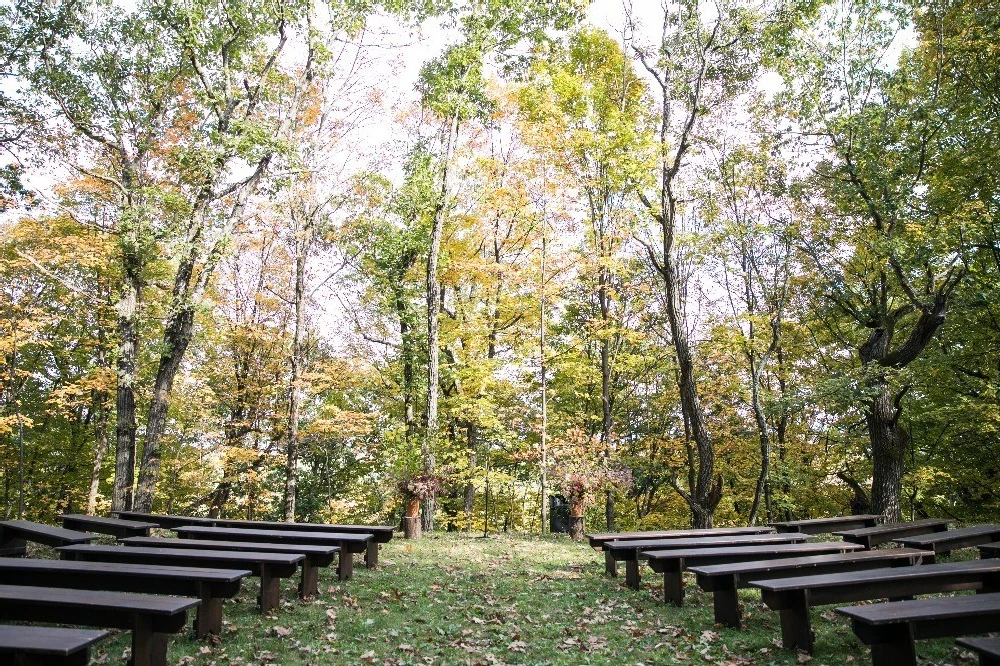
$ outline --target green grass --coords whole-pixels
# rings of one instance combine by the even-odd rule
[[[813,658],[781,649],[778,615],[761,605],[755,591],[744,590],[744,631],[713,627],[711,596],[701,593],[689,578],[685,608],[666,606],[659,600],[658,577],[645,568],[643,590],[629,591],[621,580],[604,577],[602,556],[585,546],[566,539],[500,535],[486,539],[463,535],[433,534],[415,542],[396,539],[383,547],[379,570],[368,570],[356,565],[354,580],[339,584],[332,569],[322,571],[319,599],[297,601],[294,580],[285,580],[282,609],[265,617],[255,608],[256,578],[246,582],[242,593],[224,608],[224,634],[216,640],[197,641],[190,630],[171,641],[169,663],[191,666],[246,666],[324,664],[646,664],[714,664],[722,666],[809,664],[817,665],[869,664],[871,659],[846,622],[826,606],[812,611],[817,645]],[[951,640],[918,642],[921,664],[974,664],[972,656],[957,650]],[[127,631],[95,650],[95,664],[121,664],[129,642]]]

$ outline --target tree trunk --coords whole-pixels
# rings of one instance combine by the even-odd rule
[[[868,402],[866,418],[872,451],[873,465],[873,475],[871,496],[873,513],[884,516],[886,522],[898,522],[902,520],[901,494],[906,455],[909,444],[909,436],[899,423],[901,411],[895,404],[889,388],[882,379],[878,393]]]
[[[299,386],[304,358],[305,308],[305,273],[307,257],[307,239],[300,239],[296,224],[296,247],[295,284],[294,300],[295,316],[289,398],[283,514],[285,522],[294,522],[295,516],[297,481],[297,468],[299,452],[299,421],[301,394]],[[311,229],[307,229],[306,234],[311,233]]]
[[[116,443],[115,474],[112,498],[112,511],[127,511],[132,510],[136,447],[135,384],[137,369],[137,356],[138,336],[137,323],[141,294],[141,268],[138,258],[130,254],[122,256],[124,275],[122,293],[117,308],[118,313],[117,328],[119,343],[117,366],[116,411]]]
[[[448,201],[450,189],[450,167],[458,136],[459,116],[456,110],[451,119],[441,176],[439,198],[432,224],[426,274],[428,359],[427,414],[426,431],[421,453],[424,474],[435,474],[435,455],[438,431],[439,357],[439,327],[440,289],[438,281],[438,264],[445,220],[448,213]],[[432,531],[434,526],[435,496],[430,496],[422,504],[422,527],[424,531]]]
[[[465,526],[464,531],[471,532],[471,523],[474,510],[475,498],[475,487],[471,479],[471,475],[475,470],[477,463],[478,431],[477,425],[470,421],[467,425],[467,455],[470,478],[466,484],[464,490],[464,502]]]
[[[160,463],[160,443],[165,429],[171,391],[173,383],[193,334],[194,305],[184,301],[168,320],[163,336],[164,353],[160,359],[149,410],[138,485],[133,509],[140,512],[151,512]]]
[[[91,475],[91,481],[88,496],[86,514],[95,515],[96,505],[104,459],[108,448],[108,417],[107,394],[102,391],[97,393],[94,400],[98,415],[95,425],[95,457]]]

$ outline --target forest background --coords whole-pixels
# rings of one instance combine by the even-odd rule
[[[850,511],[988,521],[1000,515],[996,437],[1000,378],[1000,194],[993,161],[1000,150],[1000,14],[990,0],[670,0],[590,7],[574,0],[333,0],[2,1],[0,8],[0,497],[4,515],[50,520],[60,512],[123,509],[297,520],[396,522],[409,489],[420,488],[424,528],[541,530],[549,493],[562,493],[592,527],[629,528],[745,524]]]

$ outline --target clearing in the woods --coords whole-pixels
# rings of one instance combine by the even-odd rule
[[[870,655],[831,606],[815,610],[816,653],[811,657],[781,649],[778,616],[760,603],[757,592],[743,591],[745,630],[739,631],[713,626],[711,596],[700,592],[690,577],[687,582],[687,604],[683,609],[661,604],[659,578],[647,570],[642,591],[626,590],[622,578],[612,579],[603,575],[603,559],[587,546],[562,537],[480,536],[435,533],[415,541],[394,540],[384,546],[378,571],[356,566],[354,580],[339,584],[332,569],[321,571],[321,595],[313,601],[297,601],[294,578],[284,581],[281,611],[262,617],[255,607],[256,579],[247,580],[239,597],[225,605],[223,636],[217,640],[195,641],[192,631],[171,640],[169,662],[186,666],[247,666],[325,664],[582,664],[649,665],[656,664],[779,665],[809,663],[815,665],[870,664]],[[917,645],[922,665],[975,664],[972,655],[955,647],[951,640],[922,641]],[[126,634],[95,649],[94,663],[123,664],[128,642]]]

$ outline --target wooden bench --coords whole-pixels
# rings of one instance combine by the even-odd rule
[[[0,584],[173,595],[196,597],[201,600],[195,620],[196,635],[200,638],[210,634],[220,634],[222,627],[222,612],[224,600],[235,596],[240,590],[242,578],[252,575],[250,570],[164,566],[151,565],[38,559],[19,559],[15,560],[0,560]]]
[[[973,560],[887,569],[795,577],[777,580],[751,581],[750,585],[761,589],[763,602],[770,608],[780,612],[783,645],[787,648],[796,648],[812,652],[814,638],[811,630],[810,611],[811,606],[858,601],[907,598],[916,595],[971,589],[986,591],[1000,591],[1000,562]]]
[[[158,526],[154,523],[134,521],[78,514],[65,514],[60,517],[64,528],[93,532],[110,535],[119,538],[138,536],[148,536],[151,529]]]
[[[951,520],[943,519],[925,519],[915,521],[883,524],[872,527],[834,532],[833,534],[841,537],[846,541],[863,545],[866,549],[870,549],[881,544],[890,542],[897,538],[915,536],[946,531]]]
[[[931,550],[940,555],[947,554],[956,549],[977,546],[1000,540],[1000,525],[994,524],[984,524],[936,533],[917,536],[893,539],[895,543],[908,547]]]
[[[990,558],[996,558],[1000,557],[1000,543],[988,543],[986,544],[980,544],[978,547],[980,557],[985,559]]]
[[[80,546],[65,547],[58,549],[64,559],[80,561],[93,561],[185,567],[216,568],[247,570],[260,579],[260,594],[258,601],[261,611],[266,613],[278,606],[280,601],[280,579],[290,577],[296,574],[305,555],[261,552],[245,552],[111,546]]]
[[[850,617],[855,634],[865,643],[871,646],[873,666],[915,666],[916,660],[914,641],[920,639],[951,637],[972,633],[983,633],[1000,630],[1000,594],[977,594],[892,602],[856,607],[837,608],[837,612]]]
[[[52,627],[0,625],[0,662],[17,666],[87,666],[89,662],[89,650],[91,645],[107,637],[107,631]]]
[[[181,539],[149,537],[129,537],[118,541],[123,544],[132,547],[153,547],[242,551],[254,551],[303,554],[304,558],[301,563],[301,578],[299,586],[299,597],[317,596],[319,592],[318,583],[318,569],[330,566],[339,552],[339,546],[323,546],[231,541]]]
[[[289,531],[320,532],[331,532],[353,534],[371,534],[374,538],[368,544],[365,556],[366,568],[375,568],[378,563],[379,546],[392,540],[395,527],[390,526],[356,525],[313,523],[295,523],[272,521],[259,521],[213,518],[191,517],[133,512],[117,512],[118,517],[129,519],[147,521],[168,529],[191,526],[237,528],[248,529],[269,529]]]
[[[338,574],[340,581],[351,579],[353,575],[353,553],[365,553],[373,538],[371,534],[355,534],[328,532],[305,532],[281,530],[244,529],[215,527],[191,526],[174,528],[175,532],[182,538],[205,540],[243,541],[302,545],[323,545],[340,547]]]
[[[606,573],[613,576],[617,576],[617,563],[603,547],[606,542],[619,541],[676,538],[697,538],[713,536],[730,536],[775,533],[774,527],[738,527],[736,528],[717,528],[630,532],[596,533],[584,535],[588,540],[590,546],[596,550],[604,552]]]
[[[616,562],[624,561],[626,569],[626,585],[632,589],[639,589],[641,583],[639,571],[639,561],[642,557],[641,552],[650,550],[705,548],[717,548],[747,545],[802,542],[809,538],[804,535],[757,534],[753,535],[720,536],[696,538],[655,539],[628,541],[615,541],[605,542],[603,548]]]
[[[784,543],[738,546],[723,548],[696,548],[657,550],[645,551],[641,554],[654,571],[663,575],[664,602],[679,606],[683,605],[683,571],[692,566],[733,563],[756,560],[798,557],[810,555],[852,552],[862,550],[859,545],[842,542],[813,542],[811,543]]]
[[[170,529],[175,527],[195,525],[208,526],[215,526],[214,519],[202,517],[193,517],[125,511],[113,512],[114,516],[120,519],[143,522],[152,523],[161,528]]]
[[[740,629],[741,615],[737,589],[748,587],[750,580],[757,581],[820,574],[847,572],[871,569],[911,565],[934,561],[934,552],[903,548],[893,548],[880,550],[868,550],[838,554],[822,555],[697,566],[689,566],[688,570],[695,574],[697,583],[702,590],[713,593],[715,622],[724,626]]]
[[[333,532],[347,534],[370,534],[373,538],[368,544],[365,555],[366,568],[375,568],[378,563],[379,544],[388,543],[393,537],[395,527],[390,526],[358,525],[264,521],[217,519],[213,521],[217,527],[313,532]]]
[[[186,624],[187,610],[197,607],[201,601],[192,598],[145,595],[118,592],[77,590],[43,587],[0,585],[0,620],[69,624],[94,627],[128,629],[132,634],[132,666],[166,666],[167,640],[168,634],[181,632]],[[69,546],[66,548],[79,548],[87,546]]]
[[[0,556],[23,556],[26,552],[26,543],[30,541],[53,547],[57,547],[91,542],[97,538],[95,535],[24,520],[11,520],[0,522]]]
[[[856,529],[876,526],[882,517],[878,515],[861,514],[855,515],[769,523],[780,533],[786,533],[790,532],[797,533],[813,534],[830,533],[835,531]]]
[[[973,651],[979,654],[979,666],[1000,666],[1000,638],[959,638],[956,642],[960,645]]]

